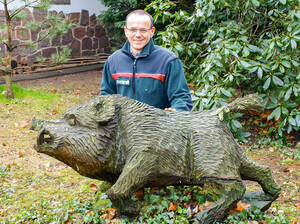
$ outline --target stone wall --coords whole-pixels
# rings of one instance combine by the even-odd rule
[[[26,57],[30,60],[35,61],[38,56],[42,56],[47,58],[51,56],[51,54],[59,52],[62,47],[66,47],[72,49],[71,56],[89,56],[96,55],[100,53],[110,53],[110,43],[105,30],[96,19],[96,14],[90,15],[87,9],[77,13],[64,14],[63,12],[59,12],[60,15],[64,18],[74,22],[76,26],[68,31],[65,35],[57,37],[51,40],[45,40],[38,43],[38,50],[34,49],[31,47],[19,47],[13,51],[13,56],[21,55]],[[33,10],[33,12],[26,9],[23,11],[28,15],[26,19],[13,23],[13,43],[19,46],[24,45],[29,40],[36,41],[38,37],[39,31],[31,31],[24,27],[27,22],[32,21],[41,21],[48,15],[57,14],[58,12],[54,11],[43,11]],[[4,23],[5,21],[3,10],[0,10],[0,23]],[[5,57],[6,53],[6,47],[2,44],[0,44],[1,49],[0,51]],[[7,33],[2,33],[1,36],[7,37]]]

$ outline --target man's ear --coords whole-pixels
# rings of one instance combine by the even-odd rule
[[[97,121],[97,122],[104,123],[108,122],[114,119],[116,110],[115,111],[115,107],[113,99],[109,96],[99,96],[97,101],[96,101],[94,105],[95,113],[95,117]]]

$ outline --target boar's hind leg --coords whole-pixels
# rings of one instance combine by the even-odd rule
[[[206,208],[201,212],[195,215],[195,223],[203,224],[207,224],[216,223],[216,222],[221,220],[228,212],[242,197],[245,191],[245,187],[242,182],[238,181],[233,181],[227,182],[223,181],[215,181],[219,184],[220,198],[215,202]]]
[[[277,184],[272,176],[271,172],[268,166],[260,165],[250,160],[245,160],[242,164],[242,166],[240,170],[242,179],[246,180],[250,180],[258,182],[261,186],[264,192],[272,196],[272,200],[275,200],[278,196],[281,190],[279,186]]]
[[[157,156],[151,153],[143,152],[138,152],[126,161],[126,163],[121,174],[116,182],[106,193],[112,202],[114,206],[118,209],[119,212],[129,214],[137,214],[139,209],[137,204],[133,202],[130,198],[134,192],[142,188],[153,179],[153,175],[155,170],[155,166],[158,166],[157,160]]]

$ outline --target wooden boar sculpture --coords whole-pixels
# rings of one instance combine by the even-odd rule
[[[47,154],[65,163],[84,176],[109,182],[113,185],[106,193],[113,204],[122,213],[134,212],[133,202],[129,200],[133,192],[144,187],[153,186],[182,185],[202,185],[206,183],[214,183],[220,194],[220,198],[214,203],[196,215],[196,222],[208,224],[213,223],[225,216],[229,210],[244,196],[245,188],[241,180],[250,180],[257,181],[272,201],[276,199],[280,192],[280,188],[274,180],[268,167],[256,164],[248,158],[243,150],[234,139],[226,124],[219,119],[223,113],[230,111],[245,111],[262,109],[258,96],[250,95],[236,100],[226,106],[215,110],[196,112],[167,112],[119,95],[111,95],[109,96],[98,96],[67,110],[61,118],[53,121],[33,119],[31,129],[38,131],[37,144],[35,148],[38,152]]]

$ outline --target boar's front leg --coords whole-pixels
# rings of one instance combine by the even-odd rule
[[[142,188],[152,182],[155,177],[155,174],[158,166],[157,155],[153,155],[153,152],[149,152],[152,150],[145,150],[133,154],[128,158],[121,174],[116,182],[106,193],[116,209],[117,208],[120,213],[131,214],[137,214],[139,211],[138,205],[131,200],[132,193]]]

